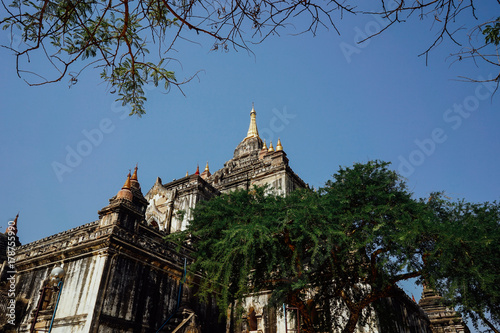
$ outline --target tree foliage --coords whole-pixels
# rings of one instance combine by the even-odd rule
[[[256,187],[249,191],[239,190],[216,198],[197,206],[187,231],[168,237],[181,244],[190,238],[194,247],[194,263],[190,269],[193,274],[201,272],[205,278],[201,282],[199,294],[205,297],[217,292],[219,305],[223,309],[242,302],[249,295],[272,289],[271,304],[277,305],[285,303],[299,309],[304,332],[313,332],[319,329],[352,332],[369,319],[371,304],[379,299],[400,296],[397,283],[414,277],[441,291],[448,301],[475,320],[485,321],[493,326],[498,324],[499,284],[499,208],[497,204],[474,204],[446,200],[440,193],[434,193],[428,200],[415,200],[407,189],[403,180],[383,162],[374,161],[341,169],[318,191],[307,189],[294,191],[285,197],[274,195],[269,188]]]
[[[498,17],[494,22],[486,24],[484,28],[483,33],[485,37],[486,44],[493,44],[497,47],[500,43],[500,17]]]
[[[15,52],[18,75],[32,85],[55,82],[69,76],[70,84],[76,84],[82,70],[90,66],[100,68],[102,79],[109,84],[111,90],[118,92],[118,100],[131,106],[131,114],[143,115],[145,96],[143,88],[144,84],[162,85],[167,92],[172,86],[179,86],[190,79],[178,80],[171,69],[172,54],[180,38],[205,42],[207,36],[211,41],[211,49],[228,51],[230,47],[248,49],[249,43],[260,42],[269,36],[285,31],[286,26],[297,26],[295,32],[310,32],[314,34],[321,27],[336,29],[345,15],[358,14],[379,15],[388,22],[381,32],[394,25],[416,16],[424,18],[438,31],[435,40],[429,42],[430,47],[422,53],[427,54],[444,39],[449,38],[463,47],[456,55],[458,59],[469,57],[481,59],[494,66],[499,66],[498,53],[498,19],[490,22],[481,22],[471,31],[470,46],[461,45],[456,35],[462,28],[462,22],[475,17],[477,1],[442,0],[432,1],[379,0],[377,10],[366,10],[364,2],[330,0],[325,2],[286,0],[135,0],[2,0],[2,6],[6,13],[0,16],[0,26],[23,41],[17,45],[3,45]],[[48,67],[53,68],[45,73],[30,69],[31,59],[37,59],[46,57]],[[478,33],[484,33],[482,40],[471,36]],[[499,76],[490,79],[498,82]]]
[[[428,275],[433,287],[440,291],[451,306],[455,307],[464,315],[471,319],[476,328],[480,322],[492,331],[498,333],[500,329],[500,275],[499,271],[500,263],[500,207],[497,202],[476,204],[463,201],[453,202],[448,201],[439,196],[435,196],[428,202],[435,213],[435,223],[433,227],[433,249],[435,256],[427,262]]]

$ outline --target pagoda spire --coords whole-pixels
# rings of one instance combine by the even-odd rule
[[[132,201],[133,197],[133,195],[131,191],[131,176],[130,171],[127,176],[127,178],[122,188],[117,194],[116,198],[119,199],[125,199],[131,201]]]
[[[130,170],[127,176],[127,178],[122,188],[123,189],[130,189],[131,187],[131,175]]]
[[[197,165],[197,169],[196,170],[195,175],[199,175],[200,173],[199,169],[199,165]]]
[[[259,135],[256,122],[256,112],[254,108],[254,104],[252,102],[252,109],[250,113],[250,123],[246,138],[245,139],[256,137],[259,137]]]
[[[138,179],[137,174],[138,166],[136,163],[136,166],[135,166],[133,175],[131,176],[131,180],[133,180],[137,181]]]
[[[131,188],[140,190],[140,185],[138,181],[137,170],[138,172],[138,165],[136,164],[133,174],[130,179],[131,187]]]

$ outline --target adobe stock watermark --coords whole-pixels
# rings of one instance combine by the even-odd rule
[[[375,35],[379,33],[386,27],[390,24],[390,19],[384,18],[380,15],[372,14],[373,20],[366,22],[362,30],[359,26],[354,27],[354,32],[355,32],[352,43],[342,42],[339,45],[340,49],[346,60],[348,64],[352,62],[352,56],[355,54],[360,54],[363,49],[367,47],[370,43],[371,39],[369,37]],[[394,1],[387,3],[387,10],[390,11],[398,7],[398,3]]]
[[[434,154],[438,146],[443,143],[448,139],[447,128],[437,127],[431,131],[429,136],[423,139],[415,139],[414,142],[417,147],[407,155],[398,157],[399,162],[398,169],[399,174],[406,178],[410,176],[415,172],[416,168],[422,165],[430,156]],[[453,106],[445,110],[442,116],[444,123],[448,125],[448,129],[457,130],[461,127],[464,120],[469,118],[473,112],[477,111],[481,102],[491,97],[497,86],[497,82],[481,82],[476,87],[473,94],[467,96],[459,103],[454,103]],[[494,79],[493,75],[489,74],[489,80]],[[478,81],[484,81],[484,78],[479,77]]]
[[[7,324],[15,326],[16,314],[15,310],[16,300],[16,276],[15,265],[16,245],[15,220],[10,220],[8,223],[8,227],[6,232],[7,238],[7,243],[6,254],[7,260],[6,265],[6,269],[5,273],[7,277],[7,295],[8,303],[5,308],[5,314],[7,318]]]
[[[290,120],[296,118],[297,115],[295,114],[288,113],[286,106],[285,105],[281,111],[275,108],[273,108],[272,112],[274,116],[273,116],[269,122],[269,126],[258,131],[261,137],[265,138],[268,144],[274,140],[275,135],[283,131],[288,124],[290,124]]]
[[[53,161],[51,165],[57,179],[60,183],[64,180],[64,176],[73,172],[76,168],[80,166],[86,157],[87,157],[97,148],[103,143],[105,138],[110,136],[116,128],[116,119],[114,120],[110,117],[106,117],[97,122],[94,128],[88,129],[84,129],[80,132],[83,138],[74,145],[67,145],[65,148],[65,158],[61,161]],[[116,115],[120,121],[128,118],[131,111],[131,108],[127,105],[123,106],[120,101],[113,101],[110,106],[110,111]],[[144,85],[145,95],[147,97],[148,92],[158,88],[153,84]]]
[[[9,45],[10,47],[16,50],[21,46],[22,40],[22,36],[19,34],[14,33],[10,33],[9,35],[8,33]]]
[[[59,182],[62,182],[64,174],[70,173],[82,163],[83,159],[92,153],[93,149],[101,145],[106,134],[110,134],[115,130],[115,126],[110,118],[104,118],[98,123],[96,127],[89,130],[83,129],[81,132],[84,138],[75,145],[73,146],[67,145],[65,148],[67,153],[64,162],[53,161],[51,165],[56,176]]]
[[[23,39],[21,34],[18,30],[11,28],[8,29],[4,31],[6,31],[5,38],[8,40],[8,44],[3,45],[3,46],[12,50],[19,50],[20,47],[22,43],[23,45]],[[4,43],[2,40],[2,44]]]

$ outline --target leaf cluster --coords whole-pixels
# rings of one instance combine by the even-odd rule
[[[131,105],[131,114],[145,114],[144,102],[146,98],[143,87],[146,83],[157,86],[161,83],[166,91],[171,85],[178,83],[173,72],[167,69],[168,59],[161,55],[156,62],[145,61],[150,52],[148,48],[154,40],[162,41],[168,28],[177,25],[177,18],[172,15],[163,1],[157,0],[147,0],[138,2],[105,0],[14,0],[10,3],[1,2],[10,15],[0,21],[1,28],[10,30],[13,35],[20,34],[22,41],[21,45],[11,45],[7,47],[15,52],[17,59],[16,64],[19,75],[35,77],[38,79],[26,81],[31,85],[37,85],[59,81],[68,74],[71,78],[70,85],[76,84],[81,71],[90,65],[102,69],[101,78],[110,85],[112,92],[118,92],[119,99],[124,104]],[[39,74],[25,70],[23,66],[23,59],[29,60],[31,53],[42,52],[57,74],[56,78],[48,79]],[[83,66],[78,64],[81,59],[90,61]],[[78,72],[70,72],[70,68],[79,68]]]
[[[485,40],[487,44],[491,43],[497,46],[500,44],[500,17],[498,17],[494,23],[494,25],[487,24],[484,29],[483,33],[485,36]]]
[[[17,74],[32,86],[59,81],[69,75],[71,85],[76,84],[81,71],[90,66],[102,69],[101,76],[109,85],[112,92],[118,91],[118,100],[132,107],[131,114],[145,114],[145,102],[144,84],[160,85],[168,92],[171,86],[178,87],[192,78],[177,81],[172,69],[166,68],[179,40],[195,40],[208,36],[213,50],[229,51],[229,47],[249,50],[248,43],[259,43],[272,35],[277,35],[288,26],[297,26],[298,33],[309,32],[315,35],[319,28],[332,28],[339,33],[337,26],[346,13],[378,15],[388,24],[370,38],[381,33],[393,25],[407,20],[416,15],[438,28],[437,37],[422,54],[426,55],[446,37],[461,46],[457,33],[462,27],[460,22],[476,15],[476,1],[467,2],[455,0],[421,2],[404,0],[391,2],[379,1],[377,10],[368,12],[360,2],[330,0],[325,2],[285,0],[136,0],[0,0],[7,15],[0,18],[0,27],[9,30],[13,40],[23,40],[19,45],[2,45],[15,52]],[[480,24],[475,29],[484,32],[483,44],[477,45],[477,40],[470,37],[471,48],[464,48],[456,55],[458,59],[478,57],[489,64],[498,66],[498,21]],[[52,67],[51,77],[45,77],[45,73],[28,70],[31,58],[45,58],[48,65],[42,68]],[[157,52],[150,54],[150,47],[155,47]],[[494,45],[492,52],[484,47]],[[500,81],[498,76],[491,81]]]

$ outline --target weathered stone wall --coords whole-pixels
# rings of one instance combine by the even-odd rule
[[[181,272],[169,272],[124,254],[116,254],[111,257],[110,269],[106,272],[107,276],[105,280],[106,285],[103,291],[105,296],[102,305],[99,316],[98,332],[105,332],[115,330],[122,332],[150,332],[159,328],[164,320],[175,310],[180,277],[177,275]]]
[[[81,257],[67,260],[61,265],[66,272],[63,287],[61,291],[60,300],[57,309],[57,317],[54,322],[52,332],[87,332],[89,331],[95,304],[99,294],[98,291],[106,260],[106,255],[98,252],[94,252]],[[17,293],[19,297],[30,300],[28,304],[27,315],[23,318],[19,332],[29,332],[32,321],[34,317],[41,293],[40,292],[44,282],[50,273],[55,264],[48,264],[34,269],[18,272],[18,278],[17,285],[20,287]],[[48,326],[55,305],[57,292],[53,292],[52,301],[48,309],[41,312],[37,322],[46,321],[44,326]]]
[[[378,319],[379,332],[384,333],[398,332],[399,333],[431,333],[430,321],[427,316],[418,305],[411,300],[401,290],[401,297],[385,298],[375,302],[374,306]]]

